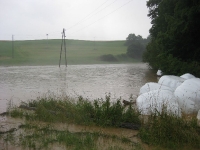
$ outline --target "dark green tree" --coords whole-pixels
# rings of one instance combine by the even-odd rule
[[[152,19],[152,26],[150,30],[151,40],[147,47],[147,51],[144,53],[143,58],[145,62],[148,62],[151,67],[155,69],[161,69],[164,73],[168,74],[172,74],[179,75],[188,72],[200,77],[200,27],[199,29],[200,23],[200,0],[149,0],[147,3],[147,7],[149,8],[149,12],[148,16]]]
[[[133,42],[133,43],[129,45],[127,49],[127,53],[126,54],[130,57],[137,59],[142,59],[142,55],[145,49],[145,47],[139,42]]]
[[[140,35],[136,36],[135,34],[129,34],[127,38],[126,39],[125,45],[128,46],[130,45],[134,42],[140,42],[140,44],[143,40],[142,36]]]
[[[142,58],[143,53],[145,50],[145,48],[148,42],[150,41],[151,37],[152,36],[148,36],[147,39],[143,39],[141,35],[137,35],[137,36],[134,34],[129,34],[127,38],[126,39],[125,45],[129,47],[127,47],[127,52],[126,54],[130,57],[141,60]]]

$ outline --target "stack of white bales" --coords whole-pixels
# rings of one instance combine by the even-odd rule
[[[157,112],[160,113],[163,109],[167,110],[168,113],[172,113],[181,116],[181,112],[188,114],[196,112],[200,109],[200,79],[188,73],[179,77],[177,76],[169,75],[165,75],[161,77],[157,83],[150,82],[141,87],[139,95],[136,101],[137,106],[143,115],[149,115],[153,112]]]

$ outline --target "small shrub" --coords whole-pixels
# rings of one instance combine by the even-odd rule
[[[104,55],[100,56],[100,60],[105,61],[111,62],[115,62],[118,61],[116,57],[115,57],[111,54],[106,54],[108,55]]]
[[[128,58],[127,54],[120,54],[116,56],[118,59],[124,60]]]
[[[20,117],[18,118],[22,118],[24,115],[23,111],[17,110],[16,108],[14,109],[10,112],[11,117],[15,118]]]
[[[112,103],[110,101],[110,96],[106,96],[106,100],[105,101],[101,100],[95,100],[94,102],[95,112],[94,121],[97,125],[108,126],[119,126],[122,122],[131,123],[135,123],[140,124],[139,115],[139,113],[134,109],[131,106],[127,109],[122,105],[121,100],[122,99],[118,99],[116,102]]]
[[[83,124],[95,124],[101,126],[113,126],[118,127],[122,123],[135,123],[140,124],[139,115],[139,113],[134,109],[130,106],[129,108],[123,106],[121,102],[121,99],[117,99],[116,102],[111,102],[110,95],[106,95],[105,100],[101,99],[99,99],[92,101],[87,100],[80,96],[78,100],[74,100],[70,101],[70,99],[61,100],[57,99],[47,98],[41,98],[40,100],[34,101],[29,101],[28,106],[36,108],[35,113],[30,114],[28,113],[24,113],[22,110],[16,109],[12,112],[13,116],[18,117],[23,117],[27,120],[31,121],[37,120],[47,122],[63,122]]]
[[[126,111],[125,111],[123,115],[123,120],[122,118],[123,122],[134,123],[140,125],[141,124],[141,120],[139,119],[140,113],[136,110],[133,108],[132,108],[131,104]]]
[[[153,145],[158,145],[172,149],[180,148],[181,147],[185,145],[189,145],[196,148],[200,148],[200,135],[198,132],[199,128],[194,121],[187,121],[182,118],[176,116],[168,113],[167,112],[163,112],[159,114],[153,113],[149,118],[147,124],[143,125],[139,132],[139,134],[143,142]]]

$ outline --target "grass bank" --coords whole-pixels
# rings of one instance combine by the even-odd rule
[[[10,143],[17,146],[22,146],[23,148],[38,149],[56,149],[58,145],[64,149],[106,149],[111,150],[118,149],[116,150],[129,149],[131,150],[136,148],[141,150],[141,146],[137,143],[132,141],[128,138],[124,137],[123,135],[119,136],[104,133],[100,132],[88,132],[84,131],[80,132],[71,132],[67,129],[63,130],[61,128],[57,129],[53,128],[53,124],[58,123],[66,124],[70,123],[89,126],[114,127],[120,127],[122,123],[131,122],[140,125],[140,121],[138,118],[138,113],[131,107],[124,107],[121,102],[119,98],[115,104],[110,101],[110,96],[106,96],[105,100],[101,99],[97,99],[92,102],[84,99],[80,96],[77,100],[66,97],[61,99],[59,98],[48,97],[46,98],[41,98],[37,100],[33,100],[27,103],[21,103],[20,108],[16,107],[9,108],[9,114],[11,117],[24,119],[25,123],[19,126],[17,130],[11,133],[9,132],[5,134],[0,134],[0,138],[4,139],[5,143]]]
[[[57,65],[59,64],[61,45],[61,40],[57,39],[52,40],[41,40],[19,41],[14,41],[14,52],[12,56],[12,41],[0,41],[0,65]],[[115,63],[128,63],[135,62],[135,60],[124,55],[128,47],[124,46],[125,41],[92,41],[70,40],[66,40],[67,60],[67,64],[92,64]],[[108,56],[112,55],[115,61],[110,61],[106,59],[101,59],[108,55]],[[64,49],[62,55],[62,60],[61,64],[65,64],[64,59]],[[11,57],[14,56],[14,58]]]
[[[123,137],[119,137],[114,135],[109,135],[99,132],[87,132],[83,131],[79,132],[71,132],[67,130],[56,130],[50,125],[39,125],[35,123],[26,123],[25,125],[21,125],[18,130],[18,135],[11,134],[11,133],[6,136],[3,137],[5,141],[6,144],[11,143],[17,147],[14,148],[29,149],[33,149],[40,150],[45,149],[52,150],[56,149],[83,150],[100,150],[104,149],[111,150],[121,150],[123,149],[132,150],[136,147],[137,149],[137,147],[141,149],[140,145],[137,144],[132,142],[128,139]]]
[[[148,121],[144,123],[139,111],[135,107],[130,105],[125,107],[122,103],[122,99],[117,99],[113,104],[110,100],[110,96],[106,96],[105,100],[99,99],[93,101],[89,101],[80,97],[76,100],[66,97],[61,99],[49,97],[47,98],[41,98],[37,100],[33,100],[28,103],[23,103],[20,108],[11,108],[9,112],[10,116],[17,117],[25,119],[25,124],[19,127],[24,129],[19,141],[14,138],[7,138],[5,139],[12,142],[14,141],[26,147],[35,148],[47,148],[52,144],[60,144],[66,146],[66,148],[77,149],[86,145],[85,149],[98,149],[98,142],[101,138],[107,136],[99,133],[71,133],[68,131],[58,131],[51,127],[51,123],[66,123],[83,124],[89,126],[98,126],[109,127],[107,126],[116,127],[124,127],[134,129],[139,129],[138,138],[149,145],[161,149],[200,149],[200,128],[197,124],[197,120],[193,118],[189,120],[175,116],[164,111],[159,114],[156,111],[148,117]],[[125,142],[129,147],[125,149],[141,149],[140,144],[132,142],[130,138],[108,136],[105,138],[116,139],[121,143]],[[50,125],[43,127],[37,123],[36,122],[47,122]],[[124,149],[117,146],[113,149]],[[112,147],[108,147],[109,150],[114,148]],[[5,138],[5,135],[1,136]]]
[[[121,102],[121,99],[117,99],[116,103],[112,103],[109,95],[105,97],[105,100],[101,99],[97,99],[93,101],[87,100],[80,96],[78,100],[70,99],[68,96],[63,99],[58,99],[50,97],[48,98],[42,98],[38,100],[33,100],[26,104],[21,106],[21,108],[30,109],[36,110],[34,113],[26,112],[22,109],[23,110],[15,109],[10,112],[12,117],[19,117],[23,118],[24,117],[27,121],[31,120],[38,121],[42,121],[52,123],[58,122],[67,123],[72,123],[86,125],[108,126],[117,127],[121,126],[122,123],[134,123],[140,125],[141,123],[138,117],[139,113],[131,106],[127,107],[124,107]]]

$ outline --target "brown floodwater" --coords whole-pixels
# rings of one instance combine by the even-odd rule
[[[4,67],[0,67],[0,113],[6,111],[7,106],[12,105],[18,105],[22,101],[26,101],[34,99],[37,99],[37,97],[50,96],[64,96],[66,95],[75,98],[79,96],[92,100],[99,98],[103,98],[110,93],[112,99],[114,102],[117,98],[128,99],[132,95],[135,99],[139,92],[140,87],[147,82],[156,82],[157,78],[155,72],[149,69],[147,65],[143,63],[135,63],[133,64],[115,64],[81,65],[70,65],[66,68],[62,65],[60,69],[58,66],[26,66]]]
[[[50,96],[54,96],[58,97],[66,95],[76,99],[79,96],[92,100],[99,98],[103,98],[110,93],[111,97],[111,101],[116,101],[117,98],[128,99],[132,94],[132,98],[136,98],[139,92],[140,87],[147,82],[157,82],[157,78],[156,73],[149,69],[147,65],[143,63],[136,63],[132,64],[109,64],[95,65],[70,65],[66,68],[62,65],[60,69],[58,66],[28,66],[6,67],[0,67],[0,113],[5,112],[8,106],[18,105],[23,101],[25,102],[39,97]],[[105,128],[93,126],[84,126],[72,124],[54,124],[55,128],[68,130],[71,132],[99,132],[105,134],[128,138],[134,142],[140,142],[136,135],[137,135],[137,131],[119,128]],[[0,122],[1,130],[7,130],[10,128],[16,128],[24,121],[16,119],[4,117],[0,117]],[[103,138],[98,140],[100,149],[103,149],[112,145],[120,144],[118,142]],[[3,145],[4,148],[15,149],[17,148],[10,145]],[[54,146],[55,149],[61,149],[64,147]],[[5,144],[1,139],[0,141],[0,145]],[[126,144],[122,145],[123,148],[127,149]]]
[[[81,132],[99,133],[103,135],[107,135],[111,137],[99,137],[97,141],[97,147],[102,150],[104,149],[108,149],[109,147],[113,147],[115,146],[119,148],[120,147],[124,149],[132,149],[134,148],[130,144],[124,143],[120,140],[110,138],[114,135],[115,136],[119,138],[127,138],[131,140],[133,144],[136,143],[140,143],[142,147],[147,148],[146,144],[141,144],[141,142],[139,138],[137,138],[138,131],[129,129],[121,128],[108,127],[88,126],[74,124],[58,123],[51,124],[51,126],[55,129],[59,131],[68,131],[72,133]],[[11,129],[11,128],[15,128],[18,129],[14,132],[16,136],[20,133],[25,132],[21,130],[23,129],[19,129],[19,125],[26,123],[21,119],[18,119],[7,117],[5,119],[0,122],[0,131],[7,131]],[[5,149],[13,150],[15,149],[20,150],[24,148],[20,147],[18,147],[4,141],[0,137],[0,148]],[[54,143],[56,144],[54,144],[50,146],[52,150],[56,150],[65,149],[65,146],[60,144]],[[48,125],[46,124],[48,123],[40,122],[31,122],[33,126],[35,123],[36,125],[40,124],[40,127]]]

